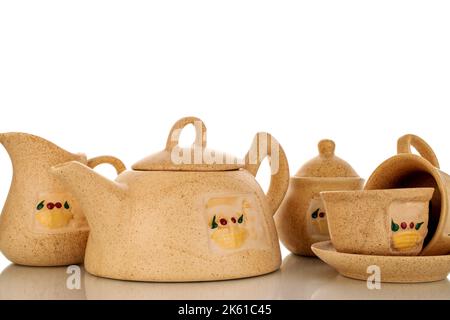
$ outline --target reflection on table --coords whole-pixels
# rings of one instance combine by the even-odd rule
[[[50,299],[63,300],[74,299],[78,300],[86,298],[84,290],[68,290],[66,284],[68,276],[66,267],[28,267],[11,264],[3,270],[0,276],[0,299],[4,300],[8,299],[19,300],[43,300]]]
[[[13,265],[8,266],[0,275],[0,299],[225,299],[260,299],[264,300],[269,299],[450,299],[450,281],[446,280],[432,283],[418,284],[389,284],[383,283],[380,290],[368,290],[366,282],[344,278],[331,268],[316,258],[307,258],[290,255],[284,259],[282,267],[279,271],[267,275],[246,279],[212,282],[180,283],[150,283],[121,281],[95,277],[81,269],[81,289],[68,290],[66,282],[69,277],[66,267],[42,268],[36,268]]]

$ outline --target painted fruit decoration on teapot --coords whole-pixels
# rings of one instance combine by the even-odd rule
[[[252,197],[240,196],[231,196],[229,197],[216,197],[210,198],[207,202],[207,215],[210,221],[210,236],[212,249],[219,253],[222,249],[223,252],[267,245],[267,240],[265,236],[265,230],[259,227],[265,224],[261,220],[255,209],[257,208]]]
[[[235,206],[236,198],[228,197],[230,198],[212,198],[207,203],[207,207],[209,212],[209,216],[213,216],[210,224],[211,230],[210,234],[213,241],[216,245],[223,249],[234,249],[241,248],[247,239],[248,237],[248,231],[246,230],[244,221],[247,218],[243,216],[249,214],[245,211],[250,208],[250,206],[247,200],[240,201],[240,208]]]
[[[272,272],[281,266],[281,254],[273,217],[286,192],[289,181],[289,171],[285,153],[277,141],[269,134],[261,133],[256,135],[251,148],[244,160],[206,148],[206,127],[199,118],[187,117],[176,122],[169,134],[165,149],[149,156],[134,164],[131,170],[121,173],[114,182],[109,180],[79,162],[70,162],[52,167],[52,172],[80,201],[91,229],[86,251],[85,268],[91,274],[117,279],[147,281],[194,281],[219,280],[246,277]],[[267,194],[262,190],[255,177],[262,162],[267,156],[271,165],[271,181]],[[187,124],[193,124],[196,130],[196,140],[190,148],[181,148],[178,143],[181,131]]]

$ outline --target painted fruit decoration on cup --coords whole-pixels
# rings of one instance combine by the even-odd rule
[[[410,202],[404,203],[398,202],[393,204],[389,207],[390,215],[390,222],[389,222],[391,233],[391,250],[404,253],[413,252],[419,253],[422,247],[423,243],[428,231],[427,227],[428,223],[428,210],[423,210],[423,206],[428,205],[421,202]],[[426,215],[422,213],[426,211]]]
[[[408,250],[415,247],[420,244],[422,239],[420,233],[418,232],[421,228],[425,222],[412,222],[408,223],[404,221],[398,224],[392,220],[391,223],[391,229],[394,234],[392,238],[394,248],[401,251],[404,250]]]

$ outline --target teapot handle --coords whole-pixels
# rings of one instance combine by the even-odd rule
[[[288,188],[290,176],[289,173],[289,168],[285,152],[277,140],[268,133],[261,132],[256,134],[251,147],[245,158],[245,169],[251,173],[255,177],[263,160],[268,157],[271,168],[271,179],[269,189],[266,196],[270,211],[273,216],[275,214],[285,195]]]
[[[398,139],[397,146],[397,153],[412,153],[411,146],[415,148],[419,153],[422,157],[429,161],[435,168],[440,168],[439,162],[434,152],[430,146],[421,138],[415,135],[411,134],[407,134]]]
[[[115,157],[111,156],[98,156],[100,157],[95,157],[88,160],[87,162],[87,166],[93,169],[99,165],[104,164],[108,164],[112,165],[115,169],[118,175],[127,169],[126,168],[126,167],[121,160]]]

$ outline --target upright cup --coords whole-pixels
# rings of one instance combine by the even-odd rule
[[[421,251],[427,231],[429,202],[434,192],[434,188],[413,188],[409,189],[370,190],[354,191],[340,191],[320,192],[328,217],[328,223],[332,243],[338,252],[373,255],[418,255]]]

